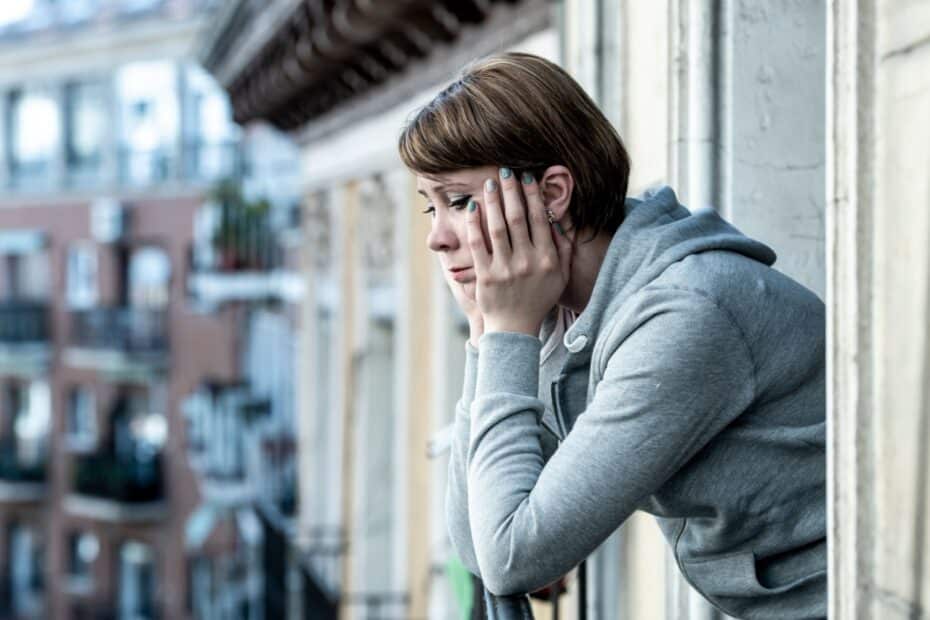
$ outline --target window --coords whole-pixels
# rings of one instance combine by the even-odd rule
[[[97,255],[96,248],[93,244],[86,242],[79,242],[71,245],[68,249],[66,271],[66,297],[68,305],[71,309],[89,309],[97,304]]]
[[[146,61],[127,64],[118,70],[116,76],[116,94],[119,108],[117,122],[122,132],[120,138],[120,165],[121,177],[124,182],[135,185],[144,185],[166,180],[174,163],[174,154],[180,123],[177,69],[175,65],[166,61]]]
[[[129,276],[130,302],[133,307],[140,308],[163,308],[168,305],[170,294],[171,263],[167,254],[163,249],[153,246],[137,248],[132,253],[129,266]]]
[[[36,89],[28,91],[16,91],[10,94],[10,160],[12,182],[17,187],[33,189],[41,189],[47,181],[55,154],[59,147],[61,138],[61,121],[58,103],[50,90]]]
[[[188,115],[188,134],[184,136],[186,172],[192,177],[212,180],[233,175],[236,171],[239,128],[232,122],[232,112],[227,95],[207,72],[197,65],[187,65],[185,69],[186,92],[184,105]]]
[[[67,402],[66,442],[69,449],[73,451],[88,451],[95,448],[97,440],[96,405],[93,390],[88,386],[76,386],[69,391]]]
[[[9,582],[12,610],[14,617],[38,617],[42,616],[43,582],[43,565],[44,551],[38,528],[22,524],[14,524],[8,529],[7,565],[9,569]]]
[[[119,564],[119,587],[118,600],[120,617],[134,619],[151,618],[156,616],[155,602],[156,592],[156,574],[154,558],[154,553],[150,545],[134,541],[130,541],[123,544],[120,549]]]
[[[98,83],[73,83],[66,86],[66,158],[69,178],[73,184],[84,185],[94,182],[101,169],[104,137],[108,121],[106,95],[103,85]]]
[[[93,579],[93,565],[99,554],[100,548],[99,540],[92,532],[72,532],[68,538],[68,589],[74,592],[88,592],[92,589]]]
[[[51,408],[49,387],[46,382],[37,380],[30,383],[20,383],[11,385],[7,392],[8,410],[12,416],[6,421],[9,426],[5,429],[7,433],[12,432],[15,448],[16,459],[19,466],[26,468],[43,468],[46,455]]]
[[[3,265],[3,273],[0,278],[3,282],[3,289],[0,293],[4,299],[15,301],[26,300],[30,301],[47,300],[50,288],[47,258],[45,252],[31,252],[29,253],[12,253],[4,255],[0,252],[0,261]]]

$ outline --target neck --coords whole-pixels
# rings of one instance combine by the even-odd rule
[[[587,231],[569,231],[569,235],[574,234],[571,273],[568,284],[559,303],[571,310],[576,314],[581,314],[589,302],[599,272],[602,265],[612,238],[612,234],[601,232],[592,239]]]

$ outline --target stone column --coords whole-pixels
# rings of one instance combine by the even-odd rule
[[[0,191],[4,191],[9,187],[10,177],[9,161],[8,157],[10,150],[12,135],[10,124],[9,92],[8,90],[0,90]]]
[[[827,129],[828,347],[828,409],[830,492],[830,616],[835,618],[888,619],[925,618],[930,611],[930,326],[930,116],[930,44],[930,7],[925,3],[891,0],[878,7],[874,0],[830,3]]]
[[[102,159],[100,174],[100,186],[112,192],[120,182],[121,135],[121,112],[115,75],[111,74],[104,76],[97,76],[103,86],[103,103],[109,122],[105,123],[101,146],[102,151],[101,155]]]
[[[59,117],[57,142],[52,155],[47,187],[42,188],[46,191],[57,191],[63,188],[67,181],[67,157],[66,134],[68,130],[67,116],[68,96],[68,90],[65,82],[61,81],[51,85],[49,91]]]

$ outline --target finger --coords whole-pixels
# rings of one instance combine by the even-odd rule
[[[466,212],[466,230],[468,246],[472,254],[475,267],[476,275],[485,272],[490,262],[490,255],[487,248],[480,220],[480,211],[476,201],[470,199]]]
[[[529,231],[523,197],[523,192],[517,179],[509,168],[501,168],[499,172],[500,176],[500,183],[503,196],[503,211],[510,236],[513,253],[528,253],[531,248],[529,236]]]
[[[532,174],[524,171],[521,180],[527,203],[527,212],[529,217],[530,229],[533,244],[541,248],[551,248],[554,255],[557,251],[557,244],[546,244],[547,240],[551,239],[549,222],[546,213],[546,208],[541,195],[539,186]]]
[[[499,192],[494,179],[488,179],[485,183],[485,188],[484,192],[485,202],[483,206],[488,230],[491,254],[500,258],[505,259],[511,255],[511,249],[506,222],[504,218]],[[489,191],[488,181],[494,182],[495,186],[493,191]]]

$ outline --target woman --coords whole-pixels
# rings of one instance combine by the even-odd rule
[[[625,201],[630,161],[616,132],[578,85],[556,65],[535,56],[513,53],[486,59],[470,67],[410,121],[398,141],[401,158],[415,174],[433,224],[427,241],[471,327],[463,394],[457,409],[446,506],[451,541],[465,565],[496,595],[527,593],[548,585],[580,563],[638,508],[655,515],[685,578],[714,605],[732,616],[752,618],[805,618],[826,616],[824,306],[814,293],[772,268],[774,251],[740,233],[709,209],[689,213],[668,188]]]

